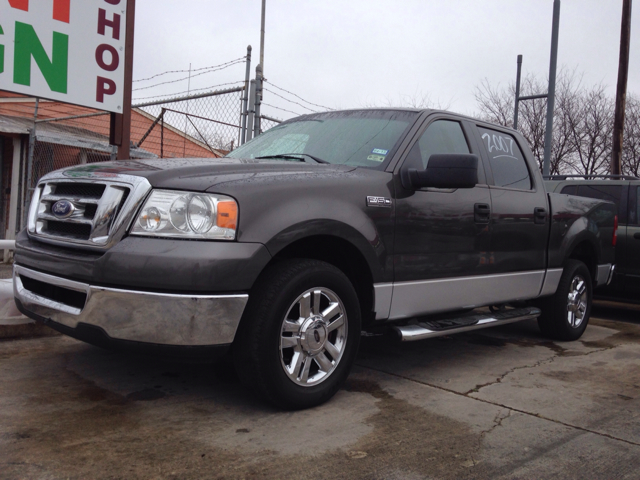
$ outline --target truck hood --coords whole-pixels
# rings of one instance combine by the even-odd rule
[[[202,191],[227,183],[278,182],[279,179],[289,181],[294,177],[322,176],[333,177],[338,174],[353,171],[356,167],[348,166],[307,163],[267,159],[263,160],[222,158],[211,159],[192,158],[182,159],[134,160],[95,163],[70,167],[58,172],[69,178],[79,179],[83,178],[102,179],[114,178],[120,175],[128,175],[144,177],[156,188]]]

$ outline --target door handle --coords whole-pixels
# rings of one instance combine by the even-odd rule
[[[542,224],[546,223],[547,216],[547,212],[545,208],[537,207],[535,208],[534,209],[534,223],[537,224]]]
[[[488,224],[490,220],[490,216],[491,212],[489,204],[479,203],[474,204],[474,219],[475,223],[484,224]]]

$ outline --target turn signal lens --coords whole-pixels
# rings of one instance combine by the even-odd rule
[[[217,223],[218,227],[222,228],[226,228],[235,230],[237,226],[238,210],[236,202],[232,201],[220,201],[217,206]]]
[[[144,230],[149,232],[158,230],[162,224],[162,216],[159,210],[155,207],[151,207],[143,210],[139,220],[139,224]]]

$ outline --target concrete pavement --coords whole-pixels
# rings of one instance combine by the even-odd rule
[[[358,362],[344,389],[325,405],[301,412],[280,412],[252,398],[230,375],[219,375],[219,367],[172,362],[98,349],[65,337],[0,341],[0,479],[125,478],[398,478],[487,478],[640,478],[640,323],[637,310],[600,307],[581,341],[558,344],[542,338],[533,322],[402,345],[385,336],[364,338]]]

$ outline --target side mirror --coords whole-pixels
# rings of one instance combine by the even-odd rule
[[[478,156],[470,154],[435,154],[430,157],[426,170],[422,171],[411,168],[407,170],[405,177],[412,189],[427,188],[444,188],[448,189],[469,188],[475,187],[478,182]]]

